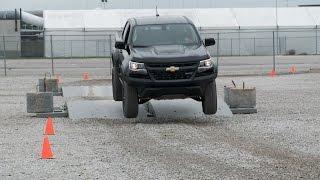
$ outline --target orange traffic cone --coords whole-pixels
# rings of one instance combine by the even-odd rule
[[[55,135],[53,124],[53,121],[51,117],[49,116],[47,120],[46,126],[45,129],[44,135]]]
[[[46,136],[43,141],[42,150],[41,158],[44,159],[53,159],[53,152],[52,152],[50,143],[48,137]]]
[[[89,74],[87,73],[83,73],[83,80],[89,80]]]
[[[269,76],[271,77],[275,77],[277,74],[275,70],[271,70],[273,71],[269,72]]]
[[[289,70],[290,73],[295,74],[296,72],[296,66],[294,65],[292,65]]]

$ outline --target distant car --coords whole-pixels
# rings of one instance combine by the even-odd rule
[[[113,64],[112,75],[113,96],[114,100],[123,102],[123,112],[125,117],[130,118],[135,118],[138,114],[138,105],[146,102],[152,99],[175,99],[192,98],[198,101],[202,101],[202,106],[204,114],[215,114],[217,110],[217,97],[215,80],[217,76],[217,68],[216,63],[207,51],[206,46],[211,46],[215,44],[214,38],[209,38],[202,41],[198,32],[192,21],[185,17],[160,16],[156,17],[148,17],[132,18],[127,21],[121,35],[115,43],[115,50],[112,54],[112,60]]]

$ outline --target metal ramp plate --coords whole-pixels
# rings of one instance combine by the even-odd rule
[[[124,119],[122,111],[122,102],[113,101],[112,96],[112,87],[108,86],[70,86],[68,87],[63,87],[63,92],[64,96],[67,100],[67,105],[70,119]],[[180,99],[178,100],[153,100],[143,105],[139,105],[139,112],[138,119],[148,118],[151,116],[154,118],[172,118],[176,119],[187,118],[200,118],[205,116],[202,111],[201,103],[191,99]],[[224,101],[218,98],[218,111],[216,115],[213,115],[213,117],[232,117],[232,112]]]

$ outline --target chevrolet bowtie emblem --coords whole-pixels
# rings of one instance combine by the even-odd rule
[[[179,67],[171,66],[165,69],[167,70],[165,71],[173,73],[177,71],[179,71],[180,68]]]

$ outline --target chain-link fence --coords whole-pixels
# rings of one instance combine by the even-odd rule
[[[320,37],[319,39],[320,29],[305,29],[303,30],[295,30],[285,31],[281,30],[275,31],[259,31],[239,30],[236,32],[218,32],[210,33],[202,32],[201,34],[203,38],[210,37],[215,37],[219,42],[219,54],[216,48],[211,49],[212,54],[218,54],[221,56],[269,56],[273,55],[273,49],[275,49],[276,55],[314,55],[319,53],[319,49]]]
[[[112,66],[109,58],[114,47],[115,39],[114,33],[107,33],[95,32],[94,34],[84,33],[72,33],[72,32],[56,35],[44,32],[37,35],[5,36],[0,36],[0,56],[3,60],[3,69],[4,75],[7,75],[7,59],[49,59],[45,62],[50,62],[51,66],[50,70],[54,75],[55,71],[55,59],[77,59],[100,58],[108,61],[108,71],[111,72],[110,69]],[[246,30],[228,31],[224,30],[218,31],[208,31],[200,30],[201,38],[214,37],[216,40],[216,45],[208,48],[209,52],[214,56],[218,58],[229,56],[235,57],[240,56],[270,56],[270,60],[273,65],[273,69],[276,69],[276,55],[317,55],[319,51],[320,38],[318,37],[320,33],[320,29],[302,29],[298,30]]]
[[[110,57],[115,39],[113,34],[109,34],[105,35],[53,35],[45,36],[44,41],[45,47],[44,56],[49,57],[53,56],[55,58],[79,58],[106,57]]]

